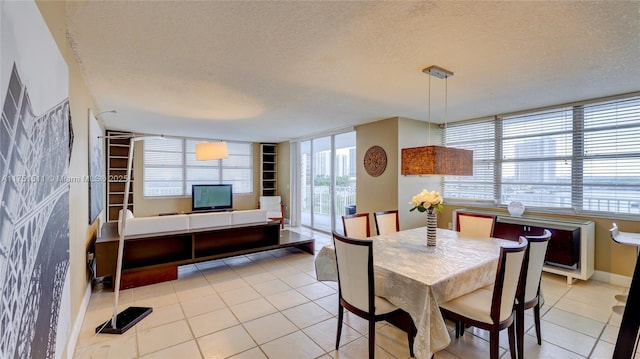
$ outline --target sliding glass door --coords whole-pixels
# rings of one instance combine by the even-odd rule
[[[342,229],[342,222],[341,218],[343,214],[355,213],[356,197],[356,133],[352,131],[334,136],[334,154],[335,184],[333,193],[335,226],[339,231]]]
[[[330,232],[334,228],[342,228],[341,216],[347,212],[355,206],[355,180],[356,176],[355,137],[355,132],[350,132],[335,135],[316,138],[300,142],[299,170],[300,186],[300,200],[301,224],[318,230]]]

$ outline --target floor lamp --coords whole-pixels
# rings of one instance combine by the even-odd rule
[[[119,239],[116,274],[114,286],[114,304],[112,318],[99,325],[96,329],[96,333],[121,334],[125,332],[153,311],[152,307],[129,307],[118,314],[118,306],[121,278],[124,247],[124,241],[127,220],[126,211],[128,209],[134,146],[136,141],[152,138],[164,138],[164,136],[150,135],[142,135],[137,137],[133,135],[122,135],[104,136],[105,139],[129,139],[129,148],[125,190],[125,194],[121,219],[121,227]],[[210,142],[204,143],[196,144],[196,160],[211,160],[220,159],[228,157],[228,151],[226,142]]]
[[[99,325],[96,329],[96,333],[121,334],[125,332],[153,311],[152,307],[129,307],[118,314],[118,306],[124,247],[124,241],[127,220],[126,211],[128,209],[129,201],[133,155],[135,142],[149,138],[164,138],[161,136],[143,136],[137,137],[133,135],[124,135],[104,136],[105,139],[129,139],[129,148],[126,179],[125,192],[123,207],[121,218],[121,227],[119,239],[116,274],[114,289],[114,304],[112,318]]]

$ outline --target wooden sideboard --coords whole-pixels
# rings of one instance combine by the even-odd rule
[[[178,266],[188,264],[285,247],[297,247],[314,255],[314,239],[289,231],[280,231],[280,221],[269,221],[264,223],[222,226],[188,231],[167,232],[144,235],[126,236],[124,244],[121,289],[131,288],[176,279]],[[115,277],[119,238],[116,221],[103,224],[101,237],[95,241],[96,277]]]
[[[548,247],[543,270],[547,272],[567,276],[567,283],[571,284],[576,279],[587,280],[594,274],[595,233],[595,224],[591,221],[575,221],[543,217],[524,216],[518,217],[488,211],[464,209],[458,209],[453,212],[454,223],[457,218],[457,213],[473,213],[494,215],[496,219],[493,236],[497,238],[516,240],[521,236],[542,234],[545,229],[549,229],[552,234]],[[453,228],[457,228],[455,222]]]

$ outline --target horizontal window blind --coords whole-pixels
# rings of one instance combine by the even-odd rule
[[[511,116],[505,116],[489,121],[472,122],[449,125],[445,134],[445,139],[448,146],[474,150],[474,177],[444,177],[444,195],[447,200],[492,200],[504,206],[512,201],[522,201],[527,207],[552,208],[571,208],[578,212],[604,212],[626,214],[640,214],[640,96],[635,94],[625,98],[579,103],[538,111],[530,111]]]
[[[443,191],[443,195],[449,199],[469,199],[481,201],[494,201],[495,186],[494,177],[495,155],[495,125],[493,120],[486,120],[462,125],[450,124],[444,132],[445,137],[444,141],[448,147],[473,150],[473,176],[451,176],[445,177]]]
[[[234,193],[248,193],[252,192],[253,184],[253,174],[252,165],[253,159],[252,155],[253,151],[251,144],[241,143],[228,143],[229,157],[222,160],[222,174],[221,183],[232,183]]]
[[[568,107],[501,118],[502,137],[498,140],[502,143],[502,157],[497,160],[501,171],[496,174],[496,182],[501,181],[501,192],[498,204],[507,204],[513,201],[521,201],[525,206],[534,207],[541,207],[568,208],[572,207],[571,186],[572,157],[573,149],[573,115],[572,108]]]
[[[582,186],[583,190],[582,199],[582,209],[586,211],[593,211],[627,213],[640,213],[640,97],[586,105],[583,110],[584,114],[584,129]]]
[[[204,141],[192,140],[185,140],[186,152],[186,156],[185,177],[186,181],[185,186],[185,192],[187,196],[191,196],[192,192],[192,185],[197,184],[205,184],[220,183],[220,160],[196,160],[195,153],[196,144],[203,142]]]
[[[229,183],[233,184],[233,192],[237,194],[253,192],[253,148],[251,143],[227,142],[229,157],[221,160],[199,161],[195,159],[195,145],[204,141],[181,139],[149,139],[144,141],[144,170],[143,193],[145,197],[180,196],[190,196],[193,184]]]
[[[183,189],[183,167],[184,163],[183,152],[183,140],[179,139],[174,139],[151,138],[143,140],[144,151],[143,196],[180,196],[184,194]]]

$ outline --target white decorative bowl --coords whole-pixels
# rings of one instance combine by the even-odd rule
[[[521,217],[525,210],[525,208],[524,204],[518,201],[512,201],[508,206],[507,208],[511,216],[517,217]]]

